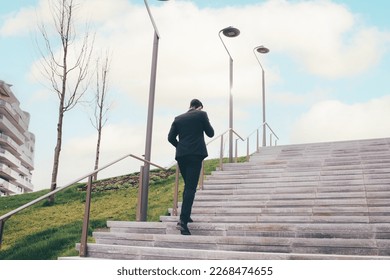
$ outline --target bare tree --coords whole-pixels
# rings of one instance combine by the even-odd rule
[[[108,76],[110,64],[109,55],[107,53],[102,64],[101,65],[99,57],[96,62],[96,89],[94,101],[94,118],[90,121],[97,131],[97,141],[95,159],[95,164],[94,168],[96,171],[99,167],[100,150],[102,131],[103,127],[107,121],[107,112],[109,108],[106,103],[106,98],[108,90]],[[97,181],[97,173],[95,173],[93,179]]]
[[[94,41],[93,37],[86,30],[80,40],[78,35],[77,37],[75,12],[77,11],[77,6],[74,0],[49,0],[51,14],[53,22],[54,35],[50,32],[48,27],[43,23],[39,24],[39,30],[43,39],[44,46],[39,48],[42,58],[41,62],[42,66],[42,72],[49,82],[51,87],[57,95],[59,100],[57,131],[57,140],[54,152],[54,158],[51,182],[51,191],[55,190],[57,186],[57,180],[62,142],[63,122],[65,112],[69,111],[75,106],[86,91],[88,86],[88,77],[89,67]],[[54,202],[54,196],[50,196],[49,202]],[[60,49],[55,51],[56,47]]]

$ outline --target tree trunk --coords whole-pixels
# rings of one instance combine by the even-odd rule
[[[64,114],[62,110],[63,105],[61,103],[59,111],[59,115],[57,127],[57,143],[54,152],[54,157],[52,173],[51,184],[50,190],[52,191],[56,189],[57,185],[57,180],[59,165],[59,161],[62,144],[62,127]],[[54,195],[51,195],[48,199],[49,203],[54,203]]]
[[[101,133],[102,131],[101,126],[99,126],[98,133],[97,145],[96,150],[95,166],[94,168],[96,171],[99,167],[99,164],[100,150],[101,137]],[[93,177],[94,181],[98,180],[97,179],[97,175],[98,173],[96,172]]]

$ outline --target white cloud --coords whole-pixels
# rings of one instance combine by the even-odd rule
[[[357,18],[343,6],[327,1],[312,1],[293,3],[281,0],[265,2],[261,5],[237,8],[214,9],[200,9],[189,2],[168,2],[163,6],[151,7],[161,35],[158,68],[158,91],[166,97],[164,105],[170,105],[169,97],[173,95],[180,99],[187,100],[189,96],[207,97],[220,98],[226,95],[228,58],[217,35],[221,28],[234,24],[241,29],[241,37],[225,40],[235,61],[235,91],[246,97],[253,95],[253,89],[259,79],[259,72],[253,71],[257,66],[252,53],[253,47],[263,43],[271,48],[271,54],[282,52],[291,56],[309,72],[322,77],[335,78],[350,76],[363,72],[377,63],[384,51],[383,44],[386,36],[376,29],[360,26]],[[109,49],[113,51],[114,57],[112,75],[114,83],[140,102],[144,103],[143,94],[149,85],[150,64],[152,49],[153,30],[144,6],[131,3],[124,0],[106,1],[97,1],[85,0],[82,7],[85,17],[92,19],[97,29],[96,49]],[[20,26],[31,24],[21,15],[12,20]],[[269,76],[275,76],[271,69],[267,69]],[[268,58],[264,55],[264,62],[268,63]]]
[[[274,103],[276,103],[289,106],[309,105],[310,106],[322,100],[327,100],[331,92],[330,90],[322,89],[316,89],[318,90],[313,90],[307,93],[302,94],[298,94],[290,92],[273,92],[271,96],[268,98]]]
[[[330,100],[321,102],[313,106],[308,112],[304,114],[297,120],[292,129],[291,142],[296,143],[322,142],[342,140],[361,139],[389,137],[390,125],[390,117],[389,113],[390,103],[390,96],[385,96],[381,98],[374,99],[364,103],[346,104],[336,100]]]
[[[170,161],[174,152],[167,142],[166,137],[173,116],[185,111],[191,98],[201,98],[218,135],[228,128],[229,63],[227,54],[217,36],[220,29],[232,25],[241,29],[240,37],[224,39],[234,59],[234,105],[235,125],[248,128],[244,130],[250,132],[260,123],[259,116],[254,117],[246,109],[260,105],[261,72],[252,52],[254,47],[263,44],[270,48],[272,52],[261,58],[263,66],[267,69],[267,86],[286,80],[271,62],[278,56],[293,58],[299,68],[319,78],[333,79],[353,76],[368,70],[379,61],[384,52],[389,34],[372,27],[365,26],[360,19],[344,6],[328,1],[291,1],[281,0],[259,1],[259,5],[213,9],[200,9],[189,1],[176,1],[150,6],[161,35],[159,49],[158,72],[156,92],[152,159],[157,163]],[[110,77],[112,100],[123,107],[129,107],[127,112],[121,111],[121,117],[127,120],[126,124],[114,122],[106,128],[104,144],[102,162],[129,152],[137,154],[143,154],[153,38],[153,29],[142,1],[114,0],[83,0],[79,16],[80,24],[84,16],[96,29],[95,50],[110,49],[113,55]],[[367,135],[378,135],[373,125],[363,133],[360,125],[355,127],[348,125],[349,118],[346,111],[356,120],[364,121],[368,116],[367,111],[371,110],[370,119],[375,113],[374,107],[379,106],[376,101],[350,106],[335,101],[331,102],[320,102],[298,121],[294,130],[293,141],[310,141],[317,139],[322,141],[331,137]],[[81,166],[93,166],[94,135],[83,137],[74,135],[72,140],[64,144],[61,161],[63,169],[62,180],[78,176]],[[26,8],[11,16],[0,29],[0,36],[23,35],[31,26],[31,20],[37,13],[45,22],[50,18],[46,0],[41,0],[36,8]],[[288,103],[309,104],[325,98],[328,92],[319,88],[313,96],[303,94],[296,96],[293,89],[287,93],[275,94],[273,98]],[[321,124],[326,117],[335,120],[338,113],[337,121],[347,126],[336,133],[325,123]],[[39,161],[49,172],[52,158],[46,155],[46,162]],[[128,94],[128,106],[114,97]],[[33,76],[39,77],[37,65],[33,65],[31,69]],[[33,177],[48,177],[37,170]],[[133,113],[144,112],[143,119]]]

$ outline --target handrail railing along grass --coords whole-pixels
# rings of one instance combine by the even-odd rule
[[[86,245],[87,239],[87,231],[89,223],[89,215],[91,199],[92,186],[93,176],[97,173],[125,159],[126,158],[131,157],[140,161],[147,163],[163,170],[167,170],[167,169],[156,164],[139,157],[132,154],[127,154],[98,169],[96,169],[76,179],[70,183],[62,187],[60,187],[48,193],[9,212],[1,216],[0,217],[0,249],[1,249],[3,233],[4,229],[5,222],[14,215],[27,208],[36,204],[53,195],[70,187],[84,179],[88,178],[88,182],[87,186],[85,208],[81,240],[80,249],[80,256],[87,256],[87,249]]]

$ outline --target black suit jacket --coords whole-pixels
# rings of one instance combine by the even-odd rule
[[[168,140],[172,145],[176,147],[176,152],[175,159],[185,156],[191,155],[195,155],[203,157],[203,159],[208,156],[207,150],[204,138],[204,132],[209,137],[214,137],[214,130],[209,121],[208,116],[206,112],[194,109],[190,109],[189,111],[176,117],[173,122],[170,129],[168,136]]]

